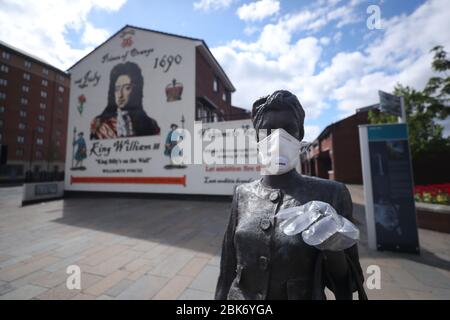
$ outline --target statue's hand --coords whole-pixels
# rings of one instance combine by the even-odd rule
[[[311,201],[302,206],[284,209],[277,214],[277,219],[281,220],[280,227],[286,235],[293,235],[301,233],[304,242],[321,250],[325,250],[338,251],[346,249],[354,245],[359,240],[359,230],[355,225],[345,218],[337,213],[333,207],[327,203],[319,201]]]

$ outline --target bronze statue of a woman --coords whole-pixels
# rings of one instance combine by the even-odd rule
[[[215,298],[223,300],[228,299],[268,300],[277,299],[326,299],[324,292],[325,287],[329,288],[337,299],[352,299],[354,291],[358,291],[360,299],[366,298],[362,284],[364,280],[359,260],[357,245],[341,250],[322,250],[305,242],[300,234],[288,235],[282,232],[277,214],[286,208],[297,207],[312,201],[320,201],[332,206],[340,216],[352,221],[352,202],[350,194],[344,184],[333,181],[300,175],[295,169],[296,160],[291,157],[278,166],[278,170],[263,173],[262,179],[237,186],[234,193],[231,212],[227,229],[223,241],[219,279],[216,288]],[[294,139],[293,144],[300,143],[304,135],[304,111],[296,96],[287,91],[276,91],[272,95],[258,100],[253,104],[252,119],[258,141],[263,140],[262,133],[265,132],[269,135],[275,131],[283,131],[285,135]],[[294,157],[299,157],[298,150]]]

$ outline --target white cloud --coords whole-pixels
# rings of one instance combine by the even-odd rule
[[[195,2],[194,3],[193,5],[195,10],[206,11],[211,11],[228,8],[234,1],[235,0],[200,0]]]
[[[311,142],[315,140],[320,133],[320,128],[319,126],[305,125],[304,129],[305,131],[305,135],[303,141]]]
[[[336,105],[336,119],[353,113],[355,109],[378,102],[378,90],[391,91],[398,82],[421,90],[432,74],[430,49],[439,43],[450,51],[450,33],[442,31],[450,29],[450,8],[445,0],[431,0],[418,7],[411,15],[399,15],[383,22],[384,30],[379,31],[368,39],[363,48],[353,51],[337,53],[327,65],[321,61],[323,46],[327,45],[330,37],[337,44],[343,36],[341,31],[319,39],[313,36],[297,39],[292,35],[299,30],[311,30],[316,27],[330,23],[331,18],[337,24],[340,20],[336,16],[345,17],[344,11],[329,10],[328,7],[318,7],[316,11],[306,10],[280,17],[276,23],[268,24],[263,28],[257,40],[253,42],[233,41],[226,46],[214,48],[213,52],[235,84],[237,91],[233,98],[233,104],[249,109],[254,100],[275,90],[283,88],[297,94],[306,111],[307,121],[321,116],[325,111],[330,112],[330,105]],[[352,5],[357,5],[360,1],[354,1]],[[340,0],[331,2],[341,4]],[[325,12],[334,12],[331,16]],[[319,64],[323,69],[317,70]]]
[[[327,78],[314,76],[322,53],[322,46],[328,45],[331,39],[327,37],[318,38],[311,36],[292,41],[294,34],[304,30],[318,30],[332,21],[336,22],[338,14],[329,19],[326,14],[335,10],[336,1],[329,6],[328,2],[321,7],[316,7],[285,15],[281,17],[274,23],[266,24],[262,29],[257,40],[253,42],[246,42],[239,40],[234,40],[224,46],[213,49],[213,52],[224,67],[238,89],[233,98],[233,103],[239,106],[249,108],[255,99],[277,89],[284,88],[292,91],[298,95],[309,118],[316,118],[329,107],[326,94],[330,94],[333,87],[331,80],[334,75]],[[339,70],[339,64],[333,67],[336,71],[336,77],[345,77],[347,73]]]
[[[342,35],[342,32],[339,31],[337,32],[333,35],[333,40],[335,44],[337,44],[341,41],[343,33]]]
[[[238,8],[237,14],[241,20],[248,21],[259,21],[270,16],[274,15],[278,13],[280,9],[280,5],[279,1],[275,0],[261,0],[245,4]]]
[[[246,28],[245,26],[244,32],[245,34],[250,36],[251,35],[255,33],[259,30],[257,27],[253,26],[247,26]]]
[[[321,37],[320,39],[320,43],[325,46],[329,44],[330,42],[330,38],[328,37]]]
[[[102,29],[94,27],[91,23],[87,22],[85,25],[84,32],[82,38],[82,43],[86,45],[90,45],[97,46],[102,43],[107,39],[109,34],[107,30]]]
[[[56,1],[42,0],[38,1],[28,0],[17,1],[13,0],[0,0],[0,19],[2,27],[0,31],[0,39],[18,48],[37,56],[62,69],[66,69],[90,51],[94,47],[74,48],[67,38],[67,32],[71,30],[78,32],[84,32],[82,38],[83,44],[98,45],[97,41],[103,40],[107,35],[107,31],[94,27],[88,20],[88,14],[93,8],[109,11],[118,11],[127,0],[86,0],[82,1],[60,0]]]
[[[425,3],[416,9],[412,14],[397,16],[383,22],[385,32],[382,36],[371,42],[363,52],[363,58],[360,68],[364,69],[363,73],[341,85],[333,92],[333,96],[338,102],[338,106],[344,113],[361,106],[373,103],[378,101],[377,90],[391,91],[397,83],[410,86],[422,90],[427,81],[433,74],[431,67],[432,56],[429,51],[433,47],[439,44],[450,50],[450,33],[441,30],[450,30],[450,22],[448,18],[450,11],[448,4],[445,0],[433,0]]]

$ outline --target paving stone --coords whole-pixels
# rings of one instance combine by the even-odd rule
[[[193,278],[184,276],[177,275],[170,280],[153,298],[153,300],[176,300],[189,285],[192,282]]]
[[[168,281],[168,278],[166,278],[150,275],[146,275],[137,281],[117,296],[116,299],[123,300],[148,300],[155,296]]]
[[[14,265],[0,270],[0,280],[8,281],[12,281],[16,279],[20,278],[28,274],[41,269],[60,260],[57,257],[47,256],[32,262],[26,263],[22,263],[19,265]]]
[[[209,260],[208,264],[213,265],[219,267],[220,267],[220,262],[221,258],[220,255],[216,255],[218,256],[215,256]]]
[[[120,281],[115,285],[109,289],[105,292],[107,296],[115,297],[117,296],[130,286],[136,282],[128,279],[124,279]]]
[[[64,283],[66,283],[67,279],[70,275],[66,273],[66,268],[63,268],[58,270],[54,272],[48,272],[43,275],[43,276],[32,279],[31,282],[32,284],[37,285],[43,287],[51,288],[55,287]],[[81,279],[83,280],[83,274]]]
[[[200,290],[213,293],[215,290],[220,270],[221,269],[215,266],[206,265],[203,269],[194,280],[188,288]]]
[[[182,275],[190,277],[196,277],[204,267],[210,260],[206,258],[198,257],[194,257],[177,273],[180,275]]]
[[[210,292],[200,291],[202,290],[190,289],[191,288],[187,289],[179,296],[178,300],[213,300],[214,298],[214,294]]]
[[[91,254],[91,255],[79,261],[80,264],[84,264],[92,266],[95,266],[115,256],[128,249],[130,249],[126,246],[122,245],[113,245],[104,249],[100,252]]]
[[[150,261],[149,264],[144,265],[134,272],[130,274],[127,278],[130,280],[136,281],[145,275],[150,270],[155,266],[157,262],[155,261]]]
[[[86,294],[82,293],[80,293],[70,299],[72,300],[96,300],[96,296]]]
[[[102,262],[94,266],[85,266],[83,270],[90,273],[99,275],[106,276],[112,273],[138,257],[143,253],[131,250],[126,250],[128,251],[123,252],[105,260]]]
[[[51,289],[49,289],[45,292],[36,296],[37,299],[42,300],[66,300],[70,299],[80,293],[82,291],[76,289],[70,290],[66,287],[66,283],[59,285],[58,286]]]
[[[38,286],[45,287],[35,283],[33,283],[35,279],[38,279],[49,275],[50,273],[46,271],[42,270],[41,270],[28,274],[21,278],[15,280],[9,283],[12,285],[12,286],[18,288],[28,284],[33,284]]]
[[[59,261],[44,268],[44,270],[51,272],[55,272],[56,271],[59,269],[63,268],[67,269],[70,265],[76,265],[78,261],[83,257],[81,256],[77,254],[78,255],[69,256]]]
[[[84,290],[83,289],[84,293],[89,294],[94,296],[98,296],[102,294],[106,291],[114,286],[119,282],[128,276],[129,274],[128,272],[120,270],[117,270],[108,276],[94,284],[94,285]]]
[[[23,207],[18,206],[21,195],[18,188],[0,188],[0,296],[14,296],[33,299],[108,299],[212,299],[219,274],[221,243],[229,215],[229,203],[179,200],[115,198],[105,197],[96,199],[90,198],[68,199]],[[354,214],[361,231],[359,250],[363,272],[370,265],[378,265],[381,269],[381,290],[366,290],[370,299],[450,299],[450,235],[419,229],[422,252],[428,253],[418,256],[388,252],[371,251],[367,247],[364,210],[363,206],[355,206]],[[64,270],[71,264],[79,265],[82,272],[82,290],[67,290],[66,285],[67,275]],[[352,186],[351,190],[354,202],[363,201],[362,186]]]
[[[3,282],[0,285],[0,296],[1,296],[16,289],[16,288],[11,285],[10,283],[1,281]]]
[[[182,269],[194,256],[194,253],[184,250],[179,249],[173,253],[165,259],[163,260],[154,267],[147,273],[151,274],[164,277],[168,277],[170,278],[176,275],[178,271]]]
[[[402,261],[401,263],[403,268],[409,273],[415,277],[421,283],[427,286],[439,288],[446,289],[450,288],[450,278],[444,275],[436,268],[429,266],[424,265],[413,261]]]
[[[28,300],[33,298],[46,291],[48,289],[40,287],[31,285],[26,285],[21,287],[7,293],[1,296],[0,295],[0,300]]]
[[[137,258],[139,259],[135,259],[127,264],[120,269],[122,269],[131,273],[137,271],[142,267],[151,263],[151,261],[147,259]]]

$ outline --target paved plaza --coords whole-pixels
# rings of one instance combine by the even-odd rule
[[[128,198],[123,195],[119,196],[79,197],[42,203],[21,207],[21,187],[2,187],[0,191],[0,299],[212,299],[219,271],[221,242],[229,215],[230,201],[217,199],[191,200],[150,197],[146,198]],[[450,299],[450,235],[421,229],[419,233],[422,252],[420,256],[387,252],[368,251],[364,223],[364,210],[361,186],[349,186],[354,202],[355,216],[362,231],[360,246],[360,258],[364,270],[370,265],[378,265],[381,269],[381,290],[367,290],[369,299]],[[81,290],[69,290],[66,285],[67,276],[66,270],[69,265],[78,265],[81,269]]]

